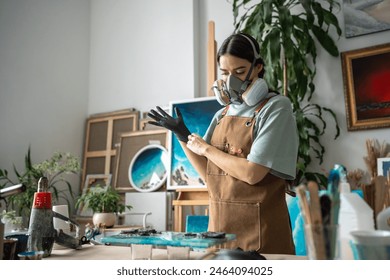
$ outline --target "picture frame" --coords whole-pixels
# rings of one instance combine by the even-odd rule
[[[390,29],[390,0],[372,1],[359,1],[343,0],[344,28],[344,33],[346,38],[350,38],[354,37],[378,32],[388,30]]]
[[[138,131],[140,112],[133,108],[129,108],[121,110],[104,113],[100,113],[89,116],[86,122],[85,140],[84,144],[81,186],[81,193],[87,174],[114,174],[114,165],[116,153],[116,147],[119,141],[120,134],[125,132]]]
[[[206,188],[205,183],[199,175],[186,156],[179,142],[172,132],[168,132],[168,139],[169,165],[167,183],[167,190],[175,190],[179,188]],[[222,108],[214,96],[211,96],[170,102],[170,114],[175,117],[175,108],[179,109],[183,117],[185,123],[191,133],[196,133],[203,136],[216,112]]]
[[[389,176],[390,168],[390,157],[386,157],[388,158],[377,158],[377,174],[378,176],[382,176],[386,177]]]
[[[150,130],[130,132],[121,134],[119,143],[117,148],[116,159],[113,178],[113,187],[119,192],[124,193],[128,191],[135,191],[129,179],[129,168],[132,160],[137,153],[143,148],[151,144],[157,144],[161,145],[167,149],[167,131],[169,130],[163,129],[158,130]]]
[[[132,187],[136,190],[140,192],[152,192],[157,190],[165,184],[167,176],[168,164],[168,153],[166,148],[160,144],[150,144],[140,149],[131,160],[128,172],[129,180]]]
[[[86,194],[89,191],[91,191],[99,185],[99,186],[104,188],[105,189],[109,186],[111,185],[111,181],[112,175],[110,174],[88,174],[86,176],[83,189],[82,194]],[[93,215],[93,211],[90,209],[85,209],[82,204],[77,211],[77,215],[80,216],[85,217],[89,217]]]
[[[84,186],[83,190],[83,194],[87,192],[90,189],[95,187],[99,185],[100,186],[104,188],[105,188],[111,185],[111,182],[112,174],[88,174],[86,177]]]
[[[388,85],[390,78],[390,73],[389,69],[390,61],[390,43],[381,45],[354,50],[343,52],[341,53],[342,71],[343,75],[347,125],[349,131],[390,127],[390,91]]]

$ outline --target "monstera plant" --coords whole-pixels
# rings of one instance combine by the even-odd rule
[[[265,62],[265,78],[271,87],[289,97],[292,103],[298,129],[300,142],[298,155],[297,174],[294,186],[306,180],[314,180],[324,186],[327,180],[324,174],[308,171],[308,167],[315,157],[322,164],[325,152],[325,148],[321,141],[321,137],[326,131],[329,120],[335,127],[335,140],[339,135],[340,131],[336,116],[331,109],[311,102],[315,89],[314,79],[316,72],[317,47],[320,46],[331,55],[335,57],[339,56],[339,52],[334,40],[331,35],[336,33],[339,37],[342,32],[339,25],[338,20],[334,13],[339,10],[339,3],[335,1],[289,0],[232,0],[235,31],[251,34],[260,43],[260,52]],[[325,119],[326,114],[331,117]]]

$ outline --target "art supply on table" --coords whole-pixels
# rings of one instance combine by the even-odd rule
[[[353,238],[350,243],[353,253],[354,259],[363,260],[390,260],[390,231],[380,230],[358,230],[350,232]]]
[[[346,260],[353,260],[353,252],[350,243],[352,239],[351,231],[358,230],[374,230],[374,216],[372,208],[356,193],[352,192],[346,177],[346,169],[339,169],[340,173],[340,181],[339,185],[340,189],[340,202],[339,225],[340,251],[340,258]]]
[[[27,250],[30,252],[43,252],[43,257],[47,257],[50,256],[55,242],[68,248],[77,249],[81,249],[82,241],[83,238],[79,239],[79,227],[78,223],[63,215],[52,210],[52,197],[49,190],[48,179],[45,177],[41,177],[38,182],[38,187],[37,191],[34,195],[34,199],[30,217],[29,229],[27,235],[28,235]],[[73,224],[76,228],[76,232],[75,236],[65,233],[63,229],[56,229],[54,226],[54,218],[64,221],[68,224]]]
[[[168,232],[160,232],[154,231],[147,234],[136,230],[134,231],[127,231],[114,235],[104,237],[99,241],[104,244],[108,244],[118,246],[128,246],[132,244],[150,245],[157,246],[172,246],[189,247],[193,249],[206,249],[214,246],[224,244],[236,240],[236,234],[228,234],[220,232],[206,232],[196,233],[174,232],[166,231]]]
[[[316,259],[320,260],[329,259],[333,259],[334,257],[335,236],[337,235],[337,225],[330,224],[331,202],[329,197],[326,193],[319,197],[319,189],[317,183],[310,181],[308,187],[301,185],[296,189],[304,222],[304,229],[307,255],[309,259]],[[308,188],[309,196],[306,195]]]
[[[340,178],[346,178],[346,170],[344,166],[337,164],[330,172],[328,179],[327,190],[320,192],[319,187],[316,182],[310,181],[307,186],[301,184],[297,189],[297,193],[304,222],[305,232],[305,237],[307,252],[309,259],[334,259],[338,257],[338,241],[340,202]]]
[[[44,252],[43,256],[45,257],[50,256],[54,242],[55,232],[53,231],[54,227],[53,223],[52,202],[52,198],[51,194],[48,189],[48,179],[45,177],[41,177],[38,182],[38,188],[34,195],[34,199],[30,217],[30,220],[28,234],[28,242],[27,247],[28,251],[42,251]]]
[[[340,188],[339,190],[340,178],[343,178],[342,177],[346,178],[346,169],[341,165],[337,164],[336,163],[334,167],[330,172],[330,173],[328,177],[328,183],[327,192],[330,197],[331,201],[331,210],[330,219],[331,219],[330,223],[333,224],[338,224],[340,205]]]

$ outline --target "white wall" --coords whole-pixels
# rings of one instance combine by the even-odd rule
[[[148,111],[156,105],[168,105],[169,101],[191,98],[194,96],[195,77],[194,60],[194,20],[193,13],[194,7],[193,0],[145,0],[141,1],[127,0],[108,1],[104,0],[91,1],[91,53],[88,114],[133,107],[141,111]]]
[[[90,114],[134,107],[143,112],[157,105],[167,105],[169,101],[191,98],[195,96],[206,96],[206,66],[207,24],[209,20],[215,20],[217,45],[234,30],[230,1],[222,0],[92,0],[0,0],[0,168],[12,169],[12,164],[22,168],[24,155],[31,143],[33,160],[37,162],[46,159],[55,151],[68,151],[81,156],[83,147],[85,118]],[[327,133],[323,139],[327,150],[324,164],[319,167],[327,171],[336,163],[342,163],[350,170],[358,168],[366,170],[363,159],[366,153],[364,140],[371,138],[390,142],[389,128],[348,132],[346,128],[345,107],[340,58],[334,58],[319,50],[316,101],[336,112],[342,132],[340,138],[333,142],[332,133]],[[340,52],[389,42],[390,30],[349,39],[341,38],[338,42]],[[342,25],[342,13],[338,15]]]
[[[18,0],[0,0],[0,168],[6,169],[13,175],[13,163],[21,171],[24,166],[24,158],[30,144],[32,159],[34,163],[47,159],[56,151],[70,152],[81,157],[84,129],[84,123],[87,115],[88,95],[89,41],[89,0],[34,0],[30,1]]]

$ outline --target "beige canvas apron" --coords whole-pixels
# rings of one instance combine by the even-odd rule
[[[208,160],[207,171],[207,186],[209,191],[210,205],[210,214],[209,231],[231,233],[237,234],[237,243],[232,246],[246,250],[255,250],[262,253],[295,254],[288,211],[285,198],[285,180],[279,178],[269,174],[260,182],[255,185],[250,185],[227,174],[212,162]],[[255,117],[249,117],[225,116],[227,110],[225,110],[212,136],[211,145],[223,151],[236,156],[246,158],[253,142],[253,136]],[[256,110],[257,114],[264,104]]]

